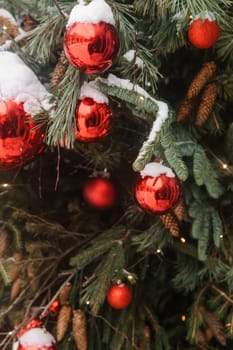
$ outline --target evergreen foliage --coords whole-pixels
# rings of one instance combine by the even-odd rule
[[[69,302],[73,309],[81,309],[87,318],[88,350],[203,350],[232,350],[233,344],[233,163],[233,119],[232,115],[233,99],[233,0],[106,0],[113,12],[121,44],[118,58],[109,70],[100,74],[87,74],[75,68],[65,58],[61,76],[54,87],[50,87],[52,74],[63,50],[63,37],[70,11],[77,2],[69,0],[0,0],[0,7],[10,12],[21,27],[24,14],[30,14],[35,20],[35,27],[16,38],[10,38],[0,49],[16,52],[34,71],[53,96],[51,112],[43,112],[33,118],[38,122],[48,123],[45,138],[47,149],[32,162],[17,169],[0,172],[0,301],[0,346],[2,350],[10,349],[17,333],[15,327],[36,317],[42,317],[49,330],[55,335],[57,316],[48,311],[53,301],[58,299],[61,286],[69,282],[72,286]],[[164,227],[159,215],[150,214],[137,206],[134,197],[135,185],[140,173],[149,162],[160,162],[173,170],[181,184],[185,210],[182,218],[176,217],[180,234],[176,238]],[[108,96],[113,115],[112,127],[108,136],[94,143],[83,143],[75,139],[76,124],[74,115],[83,83],[91,81],[99,91]],[[195,125],[195,117],[204,87],[201,87],[185,120],[177,122],[176,115],[193,79],[206,62],[215,62],[216,71],[209,81],[218,85],[217,98],[207,122],[201,126]],[[84,201],[83,187],[87,178],[100,174],[105,176],[109,172],[118,187],[118,203],[108,210],[96,210]],[[197,49],[189,43],[187,33],[190,22],[201,13],[214,14],[221,30],[217,43],[209,49]],[[133,292],[133,302],[123,310],[114,310],[106,301],[107,288],[120,281],[130,284]],[[58,345],[59,350],[76,350],[71,324],[63,339]],[[0,39],[7,31],[0,21]],[[129,60],[125,54],[133,49],[133,59]],[[161,121],[160,127],[154,128]]]

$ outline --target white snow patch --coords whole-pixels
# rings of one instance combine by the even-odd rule
[[[6,51],[2,51],[0,54],[0,99],[9,100],[13,100],[17,103],[24,102],[24,108],[27,113],[34,115],[43,110],[48,111],[52,106],[49,101],[51,96],[40,82],[37,77],[31,69],[14,53]]]
[[[18,26],[18,25],[15,19],[12,15],[11,13],[6,10],[2,8],[0,8],[0,17],[3,17],[7,19],[14,25]]]
[[[216,21],[216,17],[214,13],[207,10],[205,11],[203,11],[196,15],[193,19],[191,23],[196,20],[199,19],[204,20],[208,19],[210,21]]]
[[[82,99],[86,97],[90,97],[98,103],[109,103],[108,97],[105,95],[94,86],[93,82],[88,82],[90,83],[85,82],[84,83],[81,88],[80,92],[79,99]]]
[[[103,0],[92,0],[89,4],[85,4],[82,0],[76,5],[73,8],[69,16],[67,27],[71,26],[72,24],[77,22],[86,23],[98,23],[102,21],[110,24],[115,25],[115,20],[110,6]]]
[[[12,350],[17,350],[19,344],[20,344],[24,347],[35,345],[33,346],[46,350],[46,347],[50,347],[56,344],[56,340],[55,339],[49,332],[44,329],[40,328],[34,328],[28,331],[19,338],[19,341],[14,344]]]
[[[153,162],[149,163],[148,163],[140,173],[143,178],[147,176],[156,177],[161,176],[159,175],[164,174],[168,177],[173,178],[175,177],[175,173],[171,170],[171,168],[165,166],[159,163]]]
[[[143,67],[143,60],[136,55],[136,51],[134,50],[130,50],[126,52],[123,56],[126,60],[130,62],[134,61],[135,64],[140,67]]]

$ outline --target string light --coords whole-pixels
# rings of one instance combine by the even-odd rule
[[[128,275],[127,277],[129,281],[133,280],[133,276],[132,275]]]
[[[6,183],[5,183],[1,185],[4,189],[5,188],[10,187],[10,184]]]
[[[86,304],[89,305],[90,303],[89,299],[88,301],[87,299]]]
[[[224,170],[228,169],[228,165],[226,163],[222,163],[222,167]]]
[[[142,96],[140,96],[140,100],[144,101],[145,98]]]
[[[181,317],[181,319],[184,323],[186,320],[186,315],[183,314]]]
[[[3,25],[3,29],[6,30],[7,30],[7,26],[5,25]]]
[[[180,240],[182,243],[186,243],[186,239],[183,237],[181,237]]]
[[[222,238],[223,240],[223,234],[222,234],[219,236],[221,240]]]
[[[161,249],[157,249],[156,252],[156,253],[160,254],[161,253]]]

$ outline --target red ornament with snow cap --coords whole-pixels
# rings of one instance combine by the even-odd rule
[[[45,127],[40,127],[32,121],[32,117],[43,110],[47,110],[52,106],[48,103],[50,96],[30,68],[26,66],[22,60],[13,52],[0,52],[0,89],[1,93],[0,102],[0,169],[6,170],[23,165],[34,159],[34,157],[42,152],[45,147],[44,141]]]
[[[112,113],[110,108],[108,104],[108,98],[103,94],[99,91],[93,87],[91,83],[84,83],[80,93],[80,99],[77,105],[75,114],[77,130],[76,135],[76,139],[83,142],[93,142],[103,138],[108,134],[111,126]]]
[[[171,169],[162,165],[158,163],[148,163],[145,167],[141,172],[141,177],[138,181],[136,185],[135,192],[135,197],[138,204],[141,208],[151,213],[159,214],[163,214],[172,209],[178,204],[180,197],[181,193],[181,189],[180,184],[175,175]]]
[[[70,63],[77,68],[87,73],[100,73],[110,68],[118,55],[120,45],[119,36],[114,26],[115,22],[110,6],[103,0],[92,0],[89,4],[85,5],[83,1],[74,7],[70,14],[64,38],[64,51],[67,58]]]
[[[17,334],[18,340],[13,345],[13,346],[12,350],[56,350],[57,348],[56,341],[54,337],[44,328],[43,329],[42,324],[40,320],[33,320],[24,328]]]
[[[220,27],[213,14],[208,12],[206,12],[199,15],[193,20],[189,26],[188,31],[188,36],[189,40],[192,44],[194,46],[201,49],[204,49],[212,47],[217,41],[219,37],[220,31]]]

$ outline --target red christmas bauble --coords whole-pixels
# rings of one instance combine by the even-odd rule
[[[120,45],[118,33],[112,24],[101,21],[98,23],[86,23],[76,22],[69,26],[66,31],[64,37],[64,52],[69,62],[77,68],[87,73],[100,73],[110,68],[118,54]]]
[[[6,170],[9,169],[14,168],[29,162],[37,155],[41,153],[45,148],[44,139],[45,132],[44,128],[35,128],[35,123],[30,122],[31,116],[25,112],[23,103],[17,103],[12,100],[4,101],[0,99],[0,169]]]
[[[188,29],[188,37],[190,42],[196,47],[202,49],[208,48],[214,45],[218,39],[220,32],[220,28],[218,24],[215,20],[212,21],[208,19],[203,20],[201,19],[195,19],[190,25]]]
[[[85,200],[93,207],[97,209],[108,209],[112,207],[116,204],[118,195],[116,185],[109,179],[108,178],[96,177],[97,178],[92,178],[87,181],[84,186],[83,191],[83,195]]]
[[[131,288],[127,285],[123,283],[119,284],[114,284],[108,289],[107,296],[107,300],[110,306],[111,305],[113,308],[118,309],[123,309],[125,308],[131,303],[132,299],[132,292]]]
[[[135,197],[137,202],[141,208],[152,213],[158,214],[162,214],[175,207],[178,202],[180,198],[181,192],[180,184],[176,177],[169,177],[165,174],[161,174],[156,177],[150,176],[146,176],[138,180],[135,190]]]
[[[107,103],[97,103],[94,99],[89,97],[86,97],[81,100],[77,104],[75,116],[76,116],[76,123],[77,127],[76,138],[77,139],[84,142],[90,142],[95,141],[102,138],[107,135],[110,129],[111,123],[112,113],[110,108]]]
[[[32,328],[26,332],[22,335],[18,337],[18,341],[16,341],[13,345],[13,349],[11,350],[55,350],[57,349],[56,342],[55,338],[45,329],[43,328]]]

